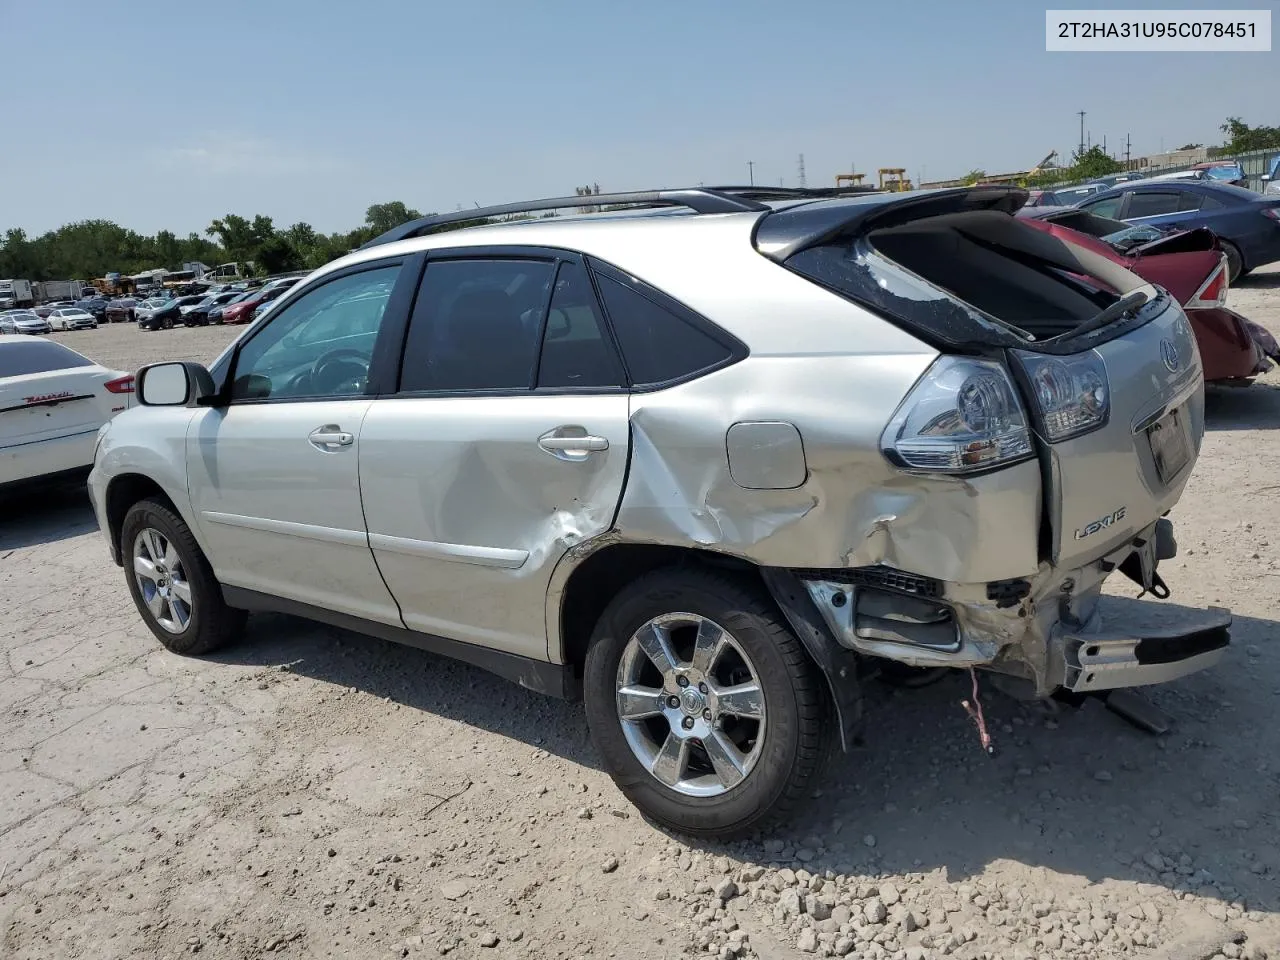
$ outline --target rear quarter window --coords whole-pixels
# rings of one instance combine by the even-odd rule
[[[604,308],[620,348],[632,385],[639,387],[655,387],[687,379],[731,362],[746,352],[743,346],[684,309],[660,294],[612,269],[603,272],[597,267],[598,288]]]
[[[48,340],[23,341],[0,343],[0,379],[65,369],[93,366],[93,362],[56,342]]]

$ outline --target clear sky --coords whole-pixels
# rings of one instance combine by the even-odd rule
[[[425,212],[571,193],[575,185],[598,182],[604,191],[746,181],[753,160],[756,182],[797,184],[797,155],[804,153],[809,186],[829,184],[837,172],[899,165],[928,179],[1029,168],[1052,148],[1067,154],[1077,141],[1080,109],[1093,139],[1114,148],[1130,134],[1134,156],[1191,142],[1220,143],[1219,124],[1230,114],[1253,124],[1280,124],[1280,54],[1089,54],[1044,52],[1045,5],[1016,0],[895,0],[589,3],[474,0],[444,4],[427,0],[223,0],[199,4],[159,0],[0,0],[0,230],[19,225],[33,235],[75,219],[108,218],[147,234],[166,227],[184,236],[226,213],[268,214],[279,227],[303,220],[326,232],[357,226],[370,203],[398,199]],[[1115,7],[1274,7],[1276,3],[1129,2]]]

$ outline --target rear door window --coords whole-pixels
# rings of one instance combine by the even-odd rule
[[[430,261],[423,276],[410,325],[401,370],[400,392],[473,391],[532,389],[548,303],[557,269],[553,260],[474,258]]]
[[[613,346],[607,334],[587,271],[579,262],[560,263],[543,338],[537,382],[539,388],[596,388],[622,386],[623,379]]]
[[[1190,191],[1185,191],[1180,194],[1178,206],[1178,212],[1194,212],[1202,209],[1202,202],[1206,199],[1203,195]]]
[[[1178,212],[1181,194],[1177,192],[1142,191],[1131,194],[1129,205],[1125,215],[1127,219],[1134,219],[1172,214]]]

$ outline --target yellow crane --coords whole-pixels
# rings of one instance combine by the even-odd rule
[[[906,178],[906,168],[879,168],[878,173],[880,190],[890,192],[902,192],[909,191],[914,188],[912,182]]]

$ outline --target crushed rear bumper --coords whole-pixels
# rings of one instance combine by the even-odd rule
[[[1112,596],[1100,597],[1091,618],[1082,630],[1061,628],[1060,646],[1066,665],[1063,688],[1081,693],[1163,683],[1214,666],[1221,660],[1229,644],[1230,610],[1218,607],[1195,611],[1184,607],[1167,608],[1153,603]]]
[[[893,660],[914,667],[980,668],[1029,682],[1035,696],[1046,697],[1061,689],[1082,693],[1148,685],[1174,680],[1217,664],[1229,646],[1230,610],[1218,607],[1206,609],[1102,594],[1103,581],[1113,572],[1123,573],[1154,596],[1167,598],[1168,590],[1156,572],[1159,561],[1177,554],[1170,521],[1161,519],[1093,564],[1066,570],[1046,565],[1025,580],[986,584],[946,583],[883,567],[867,570],[792,570],[834,644],[855,655]]]

